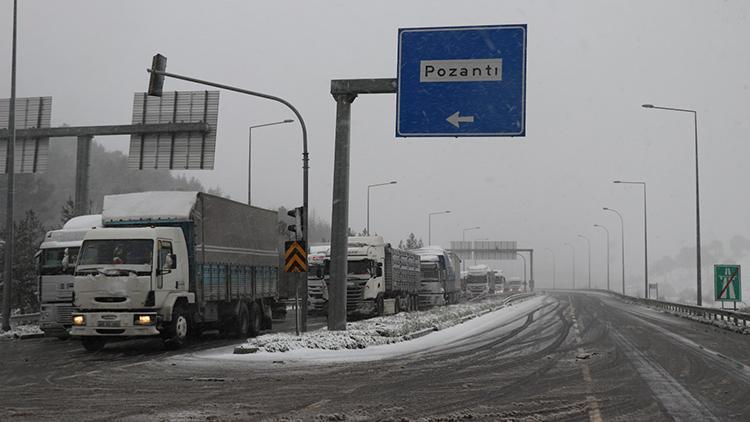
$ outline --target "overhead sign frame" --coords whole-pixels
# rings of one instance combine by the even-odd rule
[[[401,28],[398,35],[397,106],[396,137],[490,137],[525,136],[527,26],[523,24],[511,25],[417,28]]]

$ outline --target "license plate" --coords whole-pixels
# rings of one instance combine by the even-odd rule
[[[97,326],[102,327],[120,327],[120,321],[118,320],[114,320],[110,321],[106,320],[101,320],[97,322]]]

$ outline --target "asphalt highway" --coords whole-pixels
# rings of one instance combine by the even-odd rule
[[[77,344],[48,339],[0,342],[0,420],[191,420],[368,420],[419,421],[486,420],[697,421],[750,419],[750,337],[625,302],[604,294],[559,292],[550,294],[511,318],[496,318],[497,323],[483,324],[481,331],[426,349],[383,360],[364,362],[337,362],[311,365],[289,364],[282,355],[273,363],[234,362],[185,359],[210,348],[230,346],[232,340],[210,339],[181,352],[168,352],[147,343],[110,345],[102,352],[87,355]]]

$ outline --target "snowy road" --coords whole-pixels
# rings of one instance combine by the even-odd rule
[[[29,370],[4,364],[0,369],[0,420],[413,420],[436,421],[470,418],[477,420],[747,420],[750,410],[746,392],[750,390],[750,337],[625,303],[601,294],[559,293],[535,298],[409,342],[372,347],[362,350],[282,353],[256,357],[230,356],[220,341],[213,350],[196,349],[180,354],[147,353],[139,359],[125,359],[108,366],[108,360],[124,351],[95,355],[84,359],[91,372],[66,357],[54,372]],[[53,362],[39,363],[50,368]]]

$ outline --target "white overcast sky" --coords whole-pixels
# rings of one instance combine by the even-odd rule
[[[593,241],[593,277],[602,277],[604,234],[591,226],[596,222],[610,227],[614,270],[619,267],[619,224],[614,215],[601,212],[602,205],[620,209],[625,216],[628,272],[642,275],[642,197],[640,188],[612,185],[614,179],[646,180],[649,194],[650,258],[654,260],[695,244],[693,123],[689,114],[641,109],[642,103],[697,109],[699,118],[703,242],[727,241],[736,234],[750,236],[750,203],[745,192],[750,133],[750,2],[744,1],[388,1],[34,1],[19,1],[18,97],[53,95],[53,125],[126,124],[130,120],[133,92],[145,90],[151,57],[156,51],[168,56],[168,70],[280,96],[297,105],[308,125],[311,152],[310,195],[313,212],[330,220],[332,188],[335,104],[329,92],[331,79],[396,77],[397,28],[408,27],[528,23],[527,125],[525,138],[395,139],[395,95],[360,96],[353,104],[351,163],[350,227],[360,231],[365,225],[366,185],[396,179],[399,184],[373,190],[371,227],[394,244],[411,232],[427,240],[427,213],[447,209],[453,214],[433,217],[433,243],[445,245],[461,237],[463,227],[482,226],[467,237],[519,241],[519,246],[537,248],[537,280],[549,279],[549,256],[541,248],[556,250],[560,280],[567,280],[570,256],[562,244],[569,241],[577,246],[579,275],[585,269],[585,243],[575,235],[584,234]],[[221,92],[216,170],[187,173],[243,202],[246,198],[247,126],[294,117],[282,106],[265,100]],[[258,129],[253,132],[254,203],[263,206],[297,206],[301,201],[301,134],[297,124]],[[12,1],[4,0],[0,6],[0,91],[9,97]],[[128,137],[100,139],[111,149],[127,150]],[[168,79],[164,90],[199,90],[199,86]]]

